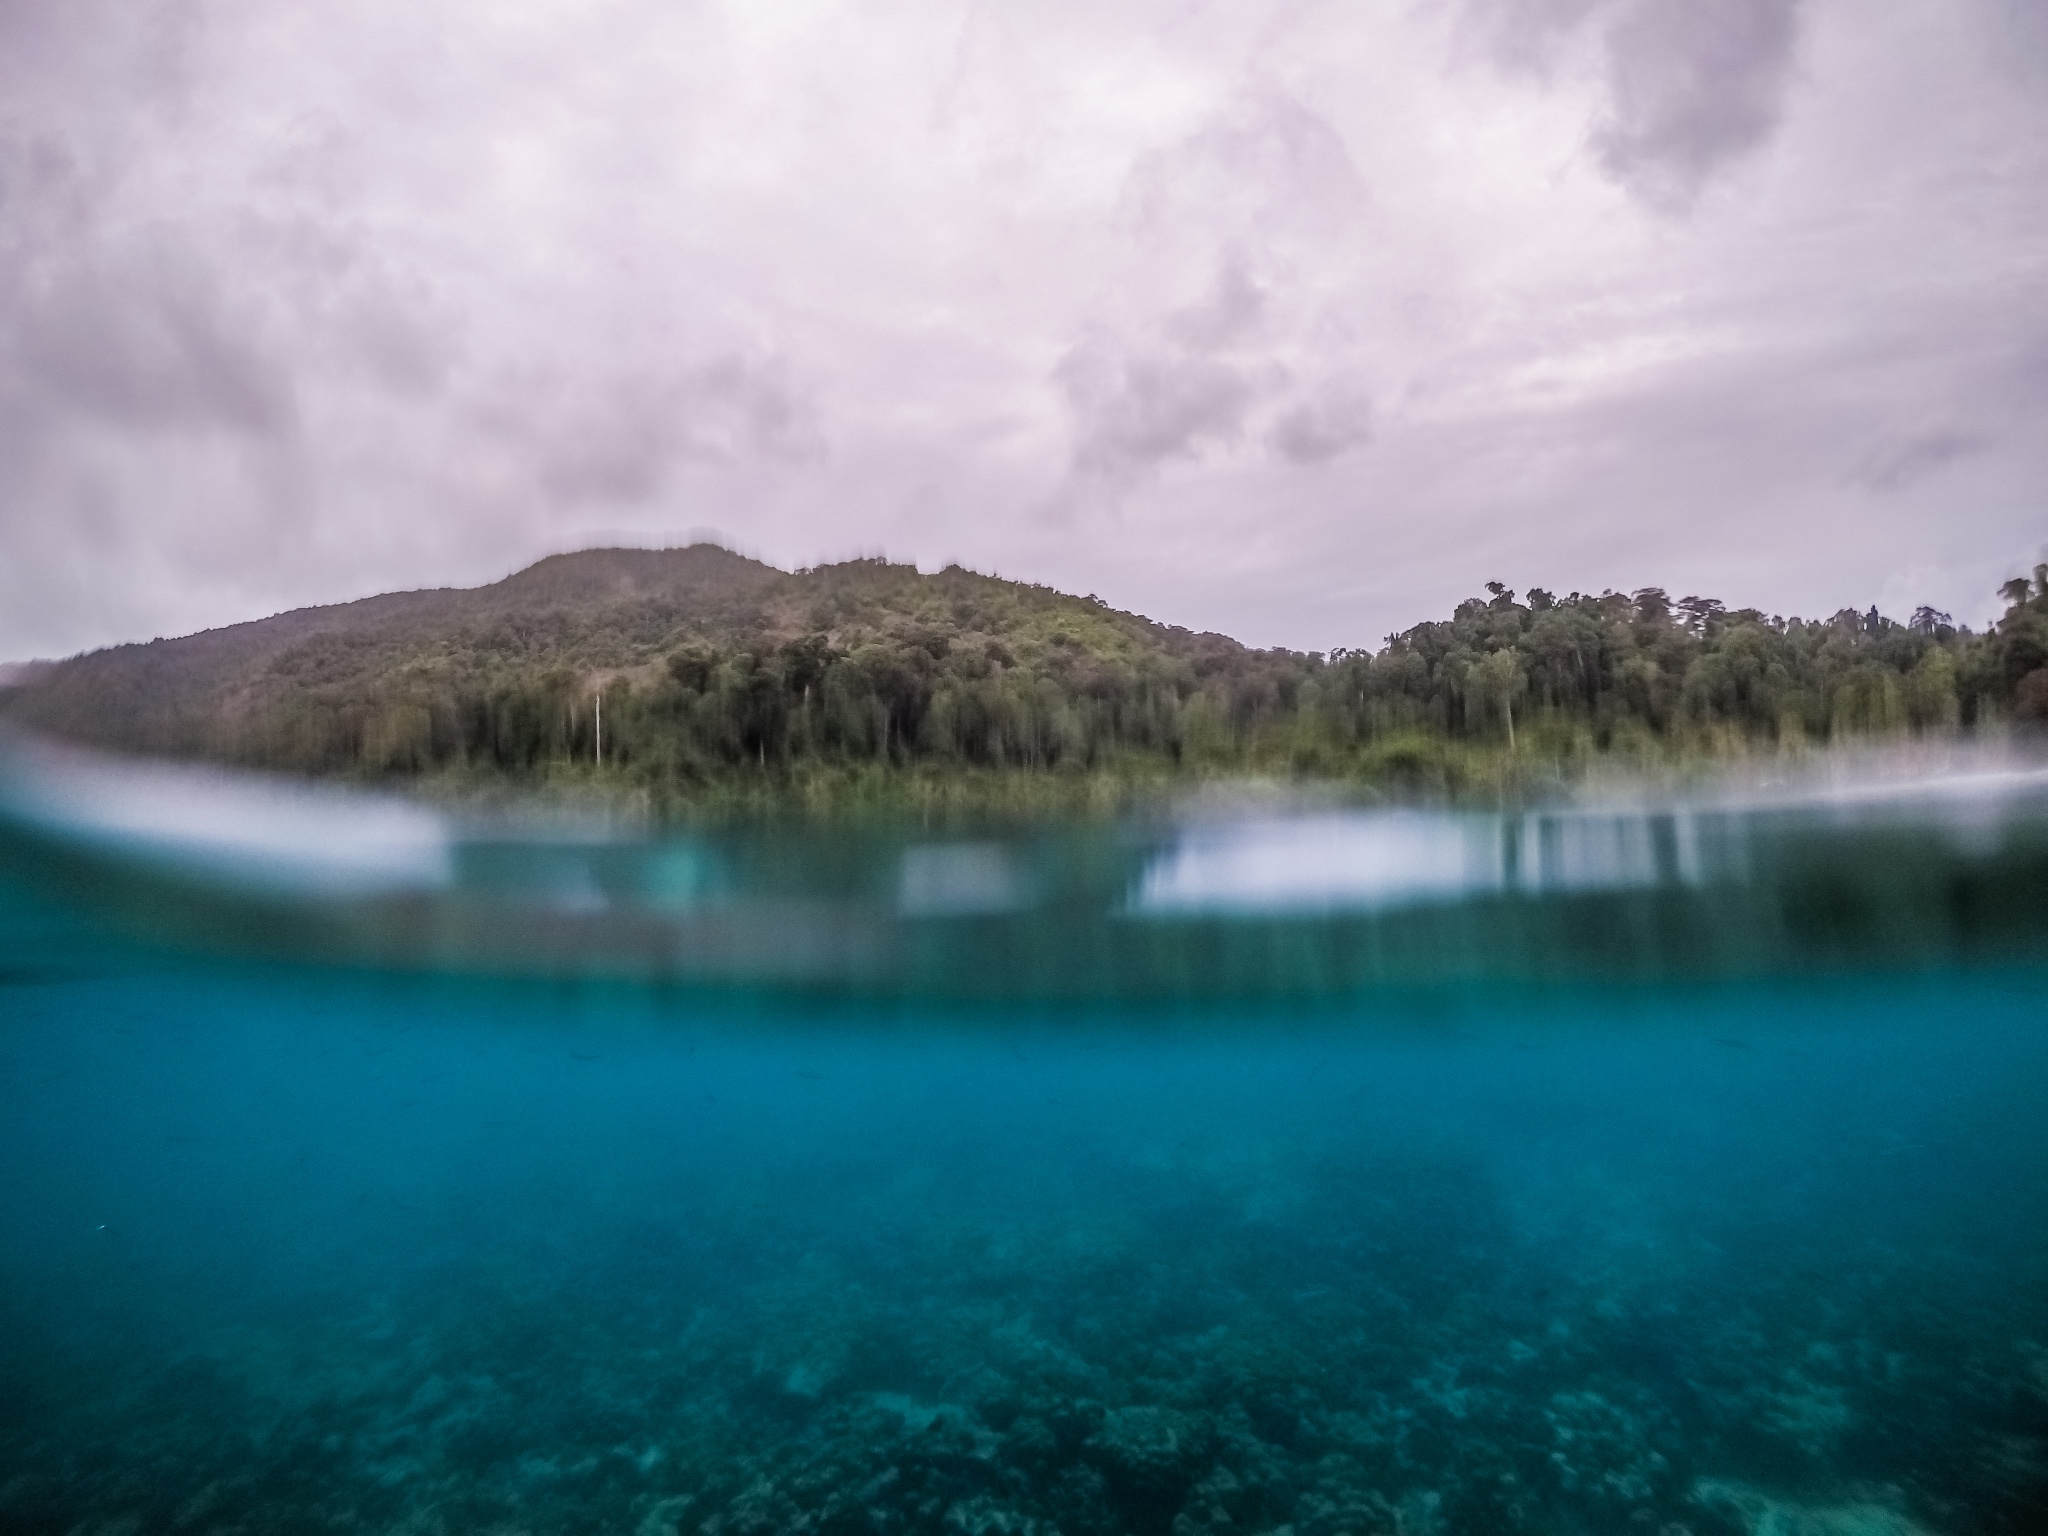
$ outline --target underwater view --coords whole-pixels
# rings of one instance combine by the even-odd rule
[[[2048,777],[2035,767],[1504,813],[1228,806],[1149,821],[955,833],[755,827],[667,834],[552,823],[465,825],[414,805],[15,750],[0,786],[0,1530],[19,1532],[1199,1533],[1637,1533],[1660,1536],[1904,1536],[2048,1530]]]

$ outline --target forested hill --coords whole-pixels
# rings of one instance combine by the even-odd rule
[[[708,543],[672,550],[600,549],[550,557],[489,587],[401,593],[295,612],[180,638],[107,648],[39,669],[0,699],[5,715],[38,730],[113,749],[205,757],[303,771],[413,772],[449,764],[520,772],[595,760],[598,697],[606,707],[607,767],[646,770],[655,758],[682,776],[817,756],[899,765],[934,753],[992,765],[1073,766],[1104,744],[1161,744],[1200,679],[1228,679],[1245,698],[1293,696],[1292,680],[1310,658],[1167,627],[1088,599],[951,568],[934,576],[872,558],[788,573]]]
[[[570,686],[645,649],[645,636],[667,636],[684,627],[736,635],[759,627],[759,596],[784,573],[712,544],[676,550],[594,550],[548,558],[488,587],[390,593],[345,604],[302,609],[188,636],[108,648],[35,670],[23,686],[0,696],[0,710],[25,724],[72,739],[120,749],[253,760],[304,770],[376,765],[364,745],[393,726],[417,700],[440,706],[538,683],[542,675],[566,671]],[[404,753],[393,753],[387,766],[414,765]]]
[[[933,575],[871,559],[789,573],[702,543],[680,550],[595,550],[553,557],[487,588],[399,593],[80,657],[41,670],[0,695],[0,712],[27,726],[96,745],[303,772],[515,781],[589,779],[688,800],[908,781],[1127,779],[1253,772],[1442,784],[1569,765],[1605,751],[1655,758],[2048,718],[2048,567],[2005,587],[2006,615],[1980,636],[1925,608],[1904,622],[1849,609],[1822,620],[1787,619],[1660,591],[1520,595],[1501,585],[1371,649],[1318,654],[1254,650],[1226,637],[1167,627],[1089,599],[951,568]]]

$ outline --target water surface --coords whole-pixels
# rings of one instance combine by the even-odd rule
[[[1281,1532],[2031,1533],[2048,1527],[2048,926],[2039,811],[2011,787],[1971,801],[1602,812],[1579,820],[1325,818],[953,837],[758,833],[664,841],[460,834],[393,884],[277,876],[275,848],[204,864],[133,821],[95,833],[15,801],[0,906],[0,1526],[10,1531]]]

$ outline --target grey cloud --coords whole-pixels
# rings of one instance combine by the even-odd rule
[[[824,451],[815,404],[781,357],[733,353],[667,372],[624,373],[596,381],[554,379],[538,389],[531,379],[514,386],[518,397],[498,404],[493,414],[500,430],[532,444],[537,458],[537,478],[550,495],[564,502],[638,502],[660,492],[676,465],[689,461],[728,463],[744,459],[799,462],[816,458]]]
[[[1979,433],[1947,428],[1898,436],[1873,447],[1848,471],[1848,482],[1879,494],[1900,491],[1955,462],[1988,451],[1992,441]]]
[[[1269,90],[1246,96],[1194,132],[1141,158],[1131,171],[1124,193],[1124,215],[1135,224],[1170,239],[1192,228],[1210,231],[1226,226],[1245,242],[1269,242],[1287,235],[1323,235],[1356,214],[1364,200],[1365,184],[1341,134],[1323,115],[1286,93]]]
[[[47,3],[43,0],[0,0],[0,74],[22,80],[48,76],[72,64],[76,44],[92,21],[108,21],[110,17],[85,18],[78,13],[82,8]]]
[[[1993,66],[2025,83],[2037,85],[2048,78],[2048,7],[2035,0],[1984,0],[1989,10],[1990,25],[1986,30]]]
[[[93,125],[104,129],[107,115],[182,105],[190,87],[192,54],[203,33],[205,19],[199,0],[62,0],[0,0],[0,86],[11,105],[35,104],[56,116],[97,120]]]
[[[1228,346],[1250,335],[1267,313],[1267,290],[1255,280],[1242,257],[1234,253],[1222,261],[1214,291],[1209,298],[1166,318],[1165,333],[1178,344],[1201,351]]]
[[[1255,394],[1253,383],[1241,369],[1228,363],[1166,347],[1134,347],[1114,337],[1099,335],[1086,338],[1062,359],[1055,374],[1077,422],[1075,465],[1080,471],[1116,475],[1199,454],[1238,439]]]
[[[221,430],[270,438],[289,432],[297,418],[291,370],[265,338],[256,312],[191,244],[157,221],[124,220],[110,211],[120,191],[120,172],[67,132],[30,130],[0,135],[0,361],[15,386],[76,419],[136,430]]]
[[[666,540],[708,517],[774,560],[797,564],[856,549],[998,569],[1272,644],[1352,644],[1423,619],[1496,573],[1549,586],[1659,583],[1768,605],[1868,604],[1888,577],[1963,617],[1987,565],[2038,536],[2048,374],[2040,348],[2045,9],[2035,0],[1897,0],[1877,23],[1862,0],[1446,0],[1423,6],[1052,0],[964,51],[947,45],[978,0],[817,9],[796,25],[736,0],[527,0],[513,20],[479,0],[447,0],[422,24],[399,9],[230,0],[0,0],[0,655],[35,655],[399,586],[484,580],[611,527]],[[1768,198],[1712,196],[1781,139]],[[1444,71],[1445,10],[1482,68]],[[1032,510],[1113,503],[1118,514],[1061,524]],[[1646,237],[1612,191],[1672,218]]]
[[[1457,39],[1462,49],[1483,54],[1504,68],[1546,77],[1555,65],[1561,45],[1609,0],[1466,0],[1456,18]]]
[[[36,482],[44,470],[53,423],[47,406],[15,382],[0,376],[0,532],[13,533],[30,521],[41,499],[35,493]]]
[[[1210,293],[1194,303],[1168,312],[1133,336],[1098,327],[1068,351],[1054,372],[1076,427],[1073,468],[1080,474],[1124,478],[1172,461],[1196,459],[1235,450],[1250,438],[1283,463],[1323,463],[1366,442],[1370,434],[1370,401],[1362,386],[1339,375],[1304,388],[1270,298],[1270,286],[1255,277],[1241,251],[1223,255]]]
[[[1373,428],[1370,397],[1361,389],[1340,383],[1280,411],[1269,430],[1267,440],[1272,451],[1282,459],[1298,464],[1324,463],[1369,442]]]
[[[1611,26],[1607,37],[1611,114],[1594,132],[1591,146],[1606,172],[1648,204],[1672,212],[1688,208],[1714,174],[1762,146],[1779,126],[1792,73],[1799,30],[1800,0],[1634,0]]]
[[[1329,460],[1366,440],[1364,394],[1342,384],[1306,391],[1299,382],[1303,358],[1323,350],[1313,303],[1298,290],[1301,256],[1355,237],[1367,201],[1364,181],[1340,132],[1322,115],[1288,94],[1269,90],[1247,94],[1182,137],[1139,158],[1127,179],[1121,204],[1138,265],[1129,293],[1133,311],[1120,324],[1099,322],[1065,354],[1054,375],[1074,425],[1073,471],[1123,481],[1166,463],[1220,457],[1251,447],[1285,463],[1306,464]],[[1209,261],[1207,290],[1192,302],[1161,309],[1158,302],[1185,274],[1191,254]]]
[[[251,336],[219,284],[198,262],[173,249],[149,245],[117,262],[84,262],[42,275],[17,293],[12,353],[25,379],[85,416],[118,425],[149,429],[221,428],[265,437],[289,431],[296,417],[291,374]]]
[[[1459,15],[1459,35],[1504,68],[1548,79],[1564,46],[1595,21],[1600,21],[1606,103],[1590,134],[1589,147],[1602,172],[1648,206],[1669,214],[1687,211],[1714,177],[1765,145],[1781,124],[1796,62],[1804,0],[1468,0]]]
[[[428,395],[439,389],[450,374],[456,351],[452,322],[434,313],[430,300],[391,291],[388,285],[380,285],[355,297],[344,320],[345,345],[381,387],[401,395]]]
[[[532,440],[538,451],[538,479],[552,498],[572,503],[589,500],[624,502],[643,500],[660,488],[679,452],[675,429],[674,385],[672,381],[626,378],[557,409],[542,435]]]
[[[1069,351],[1054,374],[1075,422],[1074,469],[1082,474],[1124,478],[1176,460],[1200,459],[1237,450],[1255,435],[1258,446],[1279,462],[1300,465],[1321,464],[1365,445],[1371,438],[1371,398],[1361,384],[1340,378],[1306,389],[1284,363],[1255,351],[1225,356],[1160,340],[1136,342],[1096,332]]]
[[[19,303],[12,292],[46,253],[63,250],[90,238],[92,220],[104,192],[104,178],[89,174],[73,146],[60,134],[30,130],[9,133],[0,125],[0,286],[6,290],[9,312]]]
[[[686,377],[684,394],[691,422],[689,438],[695,452],[731,457],[745,455],[788,462],[814,461],[822,457],[826,449],[817,402],[786,356],[727,353],[697,368]]]
[[[1267,296],[1240,253],[1230,252],[1220,261],[1212,292],[1195,303],[1167,313],[1135,338],[1098,326],[1068,351],[1053,374],[1075,423],[1074,469],[1086,475],[1123,476],[1178,459],[1189,459],[1238,442],[1258,396],[1260,383],[1241,359],[1229,354],[1254,337],[1267,312]]]

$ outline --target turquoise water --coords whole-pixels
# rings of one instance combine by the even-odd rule
[[[2048,1530],[2048,862],[2033,793],[1941,807],[1720,809],[1708,828],[1631,813],[1578,832],[1484,820],[1282,819],[964,839],[751,834],[691,841],[460,835],[410,884],[225,876],[187,848],[14,810],[0,869],[0,1528],[8,1531],[1243,1532],[2020,1533]]]

